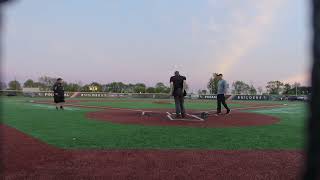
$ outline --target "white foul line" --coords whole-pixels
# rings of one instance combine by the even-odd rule
[[[196,122],[204,122],[199,120],[185,119],[172,119],[172,121],[183,121]]]
[[[175,120],[170,116],[172,115],[167,115],[167,116],[171,121]]]
[[[171,114],[170,112],[165,112],[167,113],[167,117],[172,121],[188,121],[199,122],[200,119],[200,121],[204,121],[205,120],[194,115],[187,114],[188,116],[198,119],[198,120],[182,119],[176,119],[172,118],[172,115],[176,113]]]
[[[195,118],[201,121],[205,121],[205,120],[195,115],[193,115],[187,114],[187,115]]]

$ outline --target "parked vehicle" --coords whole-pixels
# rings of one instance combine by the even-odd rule
[[[31,92],[28,92],[24,93],[24,96],[27,97],[35,97],[37,95],[35,93]]]
[[[298,101],[297,96],[288,96],[288,100],[291,101],[297,101],[297,99]]]
[[[17,93],[15,92],[10,92],[6,95],[10,97],[11,96],[17,96]]]
[[[297,100],[302,101],[308,101],[309,99],[309,97],[307,96],[299,96],[298,95]]]

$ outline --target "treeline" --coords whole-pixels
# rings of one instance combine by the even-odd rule
[[[106,84],[101,84],[97,82],[93,82],[89,84],[82,85],[82,82],[74,82],[72,83],[64,82],[64,86],[66,91],[71,92],[100,92],[123,93],[170,93],[170,88],[163,83],[159,82],[153,87],[148,87],[143,83],[130,84],[126,84],[121,82],[114,82]],[[265,87],[256,87],[252,84],[247,83],[239,80],[232,83],[230,88],[228,89],[232,90],[228,93],[234,94],[245,95],[260,95],[264,94],[277,95],[281,94],[284,95],[307,95],[311,93],[310,87],[303,86],[299,83],[290,84],[279,81],[269,81]],[[30,79],[26,81],[22,84],[15,80],[11,81],[7,84],[3,82],[0,82],[0,90],[20,90],[24,87],[25,88],[38,88],[42,91],[50,91],[53,85],[56,81],[56,78],[46,76],[42,76],[36,81]],[[198,90],[198,94],[216,94],[218,81],[213,75],[209,80],[207,85],[207,89]]]
[[[289,84],[291,83],[284,83],[280,81],[269,81],[265,87],[256,87],[252,84],[249,84],[243,81],[238,80],[232,83],[231,87],[228,88],[231,90],[230,94],[249,95],[257,95],[257,94],[261,95],[263,94],[278,95],[282,94],[283,95],[307,95],[311,93],[311,88],[309,87],[303,86],[302,87],[300,83]],[[218,81],[214,75],[216,73],[214,73],[212,77],[211,76],[207,85],[207,89],[199,90],[198,89],[198,94],[215,94],[217,93],[218,85]]]
[[[142,83],[131,84],[127,84],[120,82],[114,82],[106,84],[101,84],[97,82],[93,82],[89,84],[84,84],[83,86],[81,82],[74,82],[70,83],[68,82],[64,82],[65,91],[72,92],[100,92],[123,93],[170,93],[170,88],[161,82],[157,83],[154,87],[149,87]],[[48,91],[52,90],[52,87],[56,81],[56,78],[46,76],[38,78],[38,82],[31,79],[26,80],[23,84],[15,80],[11,81],[7,84],[3,82],[0,82],[0,90],[22,90],[22,88],[38,88],[42,91]]]
[[[266,87],[267,91],[268,94],[275,95],[281,94],[286,95],[296,95],[294,94],[303,95],[309,95],[311,92],[311,87],[303,86],[302,87],[300,83],[288,84],[290,83],[285,83],[278,81],[272,81],[268,82]]]

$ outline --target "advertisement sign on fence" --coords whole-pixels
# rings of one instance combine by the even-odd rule
[[[268,95],[236,95],[232,96],[232,100],[271,100],[270,96]],[[199,99],[206,99],[215,100],[217,99],[217,95],[199,95]],[[228,99],[231,95],[225,95],[226,99]]]
[[[234,100],[260,100],[258,101],[263,100],[270,100],[270,96],[266,95],[236,95],[231,99]]]
[[[80,93],[80,97],[109,97],[109,94],[107,93]]]
[[[199,95],[199,99],[212,99],[213,100],[217,99],[217,95]]]
[[[166,94],[161,94],[135,93],[113,93],[95,92],[79,92],[75,93],[71,92],[66,92],[65,95],[67,97],[92,97],[97,98],[116,97],[123,97],[142,98],[154,98],[159,99],[170,98],[170,96]],[[36,96],[45,97],[51,97],[53,96],[53,92],[39,92],[41,93],[36,93],[35,97]]]
[[[54,95],[54,93],[52,92],[41,92],[39,93],[38,93],[41,98],[41,96],[48,97],[53,97]],[[64,93],[65,98],[66,97],[70,97],[72,95],[69,93]]]
[[[199,95],[199,99],[205,99],[212,100],[216,100],[217,99],[217,95]],[[226,99],[227,99],[232,95],[225,95]]]

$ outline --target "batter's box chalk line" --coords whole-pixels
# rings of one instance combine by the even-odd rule
[[[176,119],[171,116],[177,114],[175,113],[166,112],[167,114],[168,119],[172,121],[188,121],[197,122],[201,122],[205,121],[205,120],[195,115],[189,114],[187,113],[186,115],[195,119],[188,119],[182,118]]]

